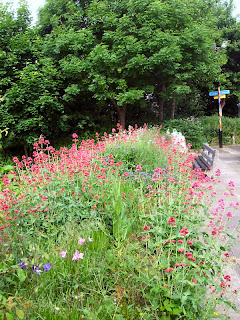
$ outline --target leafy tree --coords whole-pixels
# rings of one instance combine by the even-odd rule
[[[69,27],[75,29],[73,30],[78,30],[89,25],[85,13],[86,9],[91,1],[89,0],[46,0],[46,4],[39,10],[39,31],[42,36],[49,34],[58,27]]]
[[[120,121],[124,125],[124,115],[127,104],[131,104],[143,98],[146,94],[151,93],[156,96],[159,104],[161,99],[168,97],[172,97],[171,117],[174,118],[175,99],[176,95],[185,95],[191,92],[193,88],[213,81],[216,75],[220,71],[216,55],[212,49],[218,33],[216,27],[217,18],[216,13],[216,1],[199,1],[195,0],[187,1],[170,0],[165,2],[159,1],[127,1],[123,0],[116,2],[104,0],[100,1],[93,1],[89,6],[87,12],[89,27],[95,37],[95,46],[86,58],[88,71],[89,90],[93,92],[95,99],[111,101],[118,111],[123,111],[119,115]]]
[[[38,28],[31,28],[28,9],[26,3],[22,1],[16,15],[6,6],[0,5],[0,14],[2,23],[0,27],[0,75],[0,94],[4,96],[4,100],[1,104],[0,115],[2,126],[9,128],[8,142],[28,145],[40,134],[57,137],[63,133],[76,128],[90,128],[95,125],[101,127],[103,122],[111,124],[116,109],[120,123],[125,127],[127,109],[132,114],[141,113],[136,105],[145,107],[150,96],[158,107],[159,121],[163,121],[164,101],[168,108],[169,117],[174,118],[177,104],[187,106],[181,109],[187,114],[191,110],[189,104],[185,103],[187,96],[197,95],[213,84],[220,71],[220,67],[224,62],[224,52],[217,53],[212,50],[216,39],[221,37],[222,26],[217,25],[217,19],[225,12],[220,0],[169,0],[165,1],[139,0],[100,0],[85,1],[69,0],[47,0],[46,5],[40,10]]]
[[[58,1],[48,0],[45,6],[40,10],[40,24],[39,28],[43,43],[41,52],[43,56],[49,56],[54,62],[59,76],[63,81],[63,87],[58,89],[65,107],[65,113],[72,130],[92,129],[93,125],[97,131],[102,131],[102,128],[111,125],[113,115],[108,105],[97,104],[92,94],[88,89],[87,81],[88,75],[88,70],[85,58],[89,53],[93,47],[94,43],[94,37],[91,30],[88,27],[88,19],[86,15],[86,9],[88,1],[83,2],[62,0]]]
[[[227,100],[227,105],[228,107],[224,110],[226,114],[231,115],[236,115],[238,111],[237,104],[240,103],[240,44],[240,22],[232,20],[230,24],[223,28],[223,32],[224,38],[229,42],[226,48],[227,52],[227,56],[228,60],[223,66],[223,72],[226,76],[226,80],[224,83],[227,89],[230,89],[230,94]]]
[[[3,22],[0,26],[0,33],[2,36],[0,56],[0,71],[1,75],[0,84],[0,91],[5,99],[1,102],[0,115],[1,127],[9,127],[9,133],[3,146],[14,145],[23,145],[27,154],[27,145],[30,144],[41,134],[54,136],[55,133],[65,129],[64,107],[59,97],[59,87],[61,80],[58,75],[54,64],[49,58],[40,56],[39,47],[41,51],[41,39],[38,38],[36,32],[30,26],[29,12],[25,2],[21,2],[15,18],[14,12],[10,10],[8,6],[1,6],[0,11],[1,19]]]
[[[65,88],[65,97],[68,103],[75,103],[91,93],[93,98],[106,106],[113,105],[118,113],[118,118],[124,128],[127,105],[133,105],[137,102],[143,106],[147,105],[145,99],[148,94],[152,94],[159,107],[159,120],[163,119],[163,100],[172,99],[170,117],[174,117],[176,99],[181,99],[207,83],[210,86],[220,71],[219,62],[216,53],[212,50],[215,40],[219,35],[216,27],[219,8],[223,9],[220,1],[206,0],[183,0],[180,4],[178,0],[158,1],[142,0],[132,1],[120,0],[116,1],[108,0],[83,2],[66,0],[48,0],[46,5],[40,12],[40,29],[43,33],[45,41],[45,54],[58,61],[62,76],[69,85]]]
[[[6,5],[0,4],[0,18],[1,16],[0,32],[0,94],[4,94],[6,89],[9,88],[20,70],[25,66],[27,61],[31,60],[31,40],[32,30],[27,26],[30,25],[29,12],[25,1],[20,1],[21,6],[18,10],[16,19],[14,16],[14,12]]]

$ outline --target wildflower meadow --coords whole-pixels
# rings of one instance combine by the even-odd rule
[[[59,320],[72,319],[114,320],[159,319],[167,320],[184,319],[226,319],[229,308],[235,309],[234,300],[238,293],[227,271],[235,262],[229,250],[238,236],[238,228],[230,229],[229,222],[240,205],[231,200],[234,195],[234,182],[230,182],[220,199],[216,198],[215,188],[221,179],[219,169],[212,178],[191,167],[196,154],[189,147],[187,151],[166,137],[159,128],[131,128],[124,132],[119,125],[112,133],[101,136],[97,133],[95,139],[79,141],[77,134],[72,134],[73,142],[70,148],[62,147],[58,150],[54,149],[47,140],[42,137],[35,143],[32,157],[13,158],[15,165],[10,172],[2,175],[0,229],[0,319],[55,319]],[[226,210],[230,202],[231,211]]]

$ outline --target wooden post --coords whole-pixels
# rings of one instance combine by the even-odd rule
[[[221,148],[223,147],[222,142],[222,110],[225,105],[225,101],[226,95],[230,93],[230,91],[228,90],[224,90],[220,91],[220,85],[218,88],[218,91],[210,92],[209,95],[210,96],[214,97],[214,99],[218,99],[219,117],[219,148]],[[222,102],[221,104],[221,100],[222,98]]]
[[[220,87],[218,87],[218,96],[219,112],[219,148],[222,148],[223,147],[222,142],[222,108],[221,104],[220,91]]]

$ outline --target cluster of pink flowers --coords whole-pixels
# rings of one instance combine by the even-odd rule
[[[84,254],[79,252],[77,249],[73,255],[72,260],[75,261],[73,260],[83,259]]]
[[[180,232],[180,235],[183,236],[187,235],[189,232],[187,228],[182,228]]]
[[[176,222],[174,217],[170,217],[168,223],[168,225],[176,225]]]
[[[151,228],[149,226],[145,226],[144,225],[143,230],[149,230]]]
[[[83,259],[84,255],[84,253],[80,253],[77,249],[73,255],[72,260],[73,261],[77,261],[75,260]],[[79,236],[78,243],[78,244],[83,245],[85,243],[86,239],[84,239],[80,237]],[[65,258],[67,258],[67,250],[65,251],[60,252],[60,257]],[[88,242],[93,242],[93,239],[89,237]]]

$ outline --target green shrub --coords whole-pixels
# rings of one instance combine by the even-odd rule
[[[219,139],[219,119],[217,115],[213,116],[206,116],[198,118],[178,119],[170,120],[164,123],[163,128],[165,132],[168,128],[171,132],[175,129],[180,132],[184,135],[186,139],[186,143],[190,143],[194,149],[199,149],[202,147],[202,143],[206,142],[213,145],[218,145]],[[240,144],[240,118],[231,118],[223,116],[222,120],[223,140],[223,144],[227,145],[236,144]]]
[[[240,119],[238,118],[233,118],[225,117],[223,116],[222,120],[223,140],[223,144],[227,144],[227,145],[235,143],[238,144],[240,143]],[[218,144],[219,128],[219,119],[217,115],[208,117],[207,116],[199,118],[200,123],[204,130],[204,134],[207,142],[210,144]]]
[[[201,148],[203,143],[206,141],[204,135],[204,131],[202,126],[198,119],[192,118],[188,118],[190,119],[178,119],[170,120],[164,123],[163,125],[163,129],[164,131],[168,129],[172,132],[174,128],[175,129],[183,134],[186,139],[186,143],[190,143],[194,149],[199,149]]]

